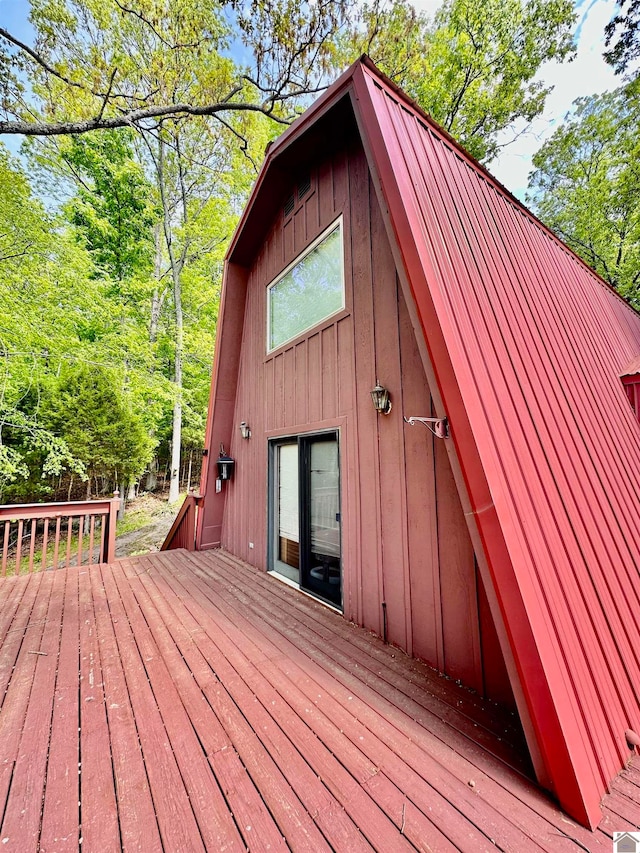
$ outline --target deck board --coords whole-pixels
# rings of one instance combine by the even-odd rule
[[[526,775],[528,760],[518,753],[519,727],[489,704],[347,622],[328,608],[221,552],[195,554],[179,551],[128,559],[87,569],[69,568],[0,581],[0,795],[3,848],[20,853],[62,851],[256,851],[470,851],[611,850],[612,832],[635,829],[640,821],[640,762],[636,757],[612,784],[599,829],[593,833],[573,823]]]
[[[80,715],[80,797],[83,847],[113,853],[120,847],[116,793],[114,784],[110,737],[108,725],[100,649],[96,626],[90,574],[90,569],[81,569],[78,574],[80,643],[80,689],[78,699]]]
[[[220,618],[212,623],[208,614],[201,609],[206,597],[190,580],[189,564],[182,565],[183,581],[189,592],[186,597],[194,619],[192,638],[220,679],[231,701],[242,711],[253,730],[257,733],[276,764],[281,765],[291,788],[300,794],[305,807],[334,850],[371,850],[371,846],[365,842],[358,828],[327,787],[325,782],[309,764],[305,753],[297,749],[288,729],[300,723],[290,715],[283,730],[278,722],[243,679],[234,664],[238,664],[233,643],[225,642],[224,621]],[[235,631],[234,639],[237,643],[241,639]],[[207,632],[208,625],[216,629]]]
[[[231,587],[239,598],[239,608],[246,613],[251,597],[259,615],[256,624],[263,626],[268,623],[282,633],[294,636],[294,647],[290,654],[295,655],[298,646],[323,667],[330,677],[325,680],[325,689],[338,696],[344,694],[336,685],[341,684],[349,690],[349,704],[360,719],[367,719],[381,740],[395,737],[395,732],[385,724],[391,717],[405,738],[394,740],[394,749],[419,772],[426,764],[429,768],[426,774],[451,801],[463,804],[465,816],[481,815],[479,823],[492,843],[501,837],[506,845],[510,836],[517,850],[524,849],[526,835],[533,850],[547,836],[553,838],[566,830],[566,816],[540,795],[539,789],[517,774],[510,773],[503,763],[495,758],[496,748],[487,753],[468,737],[468,717],[464,715],[459,729],[440,719],[440,702],[427,714],[406,697],[405,691],[395,695],[384,679],[375,680],[369,670],[362,666],[360,656],[345,657],[340,640],[314,645],[297,618],[288,622],[281,611],[269,614],[261,601],[263,593],[255,593],[222,567],[228,560],[217,560],[215,571],[226,579],[219,593],[227,596]],[[528,798],[527,807],[523,808],[510,792],[516,785],[519,798]],[[256,573],[255,584],[270,583],[271,579]],[[406,658],[402,653],[387,647],[387,654]],[[431,682],[423,683],[428,697]],[[394,714],[399,709],[406,711],[404,715]],[[579,836],[584,830],[574,827]],[[342,658],[344,667],[335,663]],[[475,784],[469,793],[469,781]],[[589,835],[590,844],[596,844]],[[513,819],[517,825],[513,832]],[[425,739],[425,732],[432,736]]]
[[[113,621],[118,618],[115,603],[109,601],[100,570],[91,571],[96,629],[100,637],[102,670],[110,735],[112,759],[117,800],[121,843],[126,850],[147,850],[151,853],[162,850],[162,844],[136,720],[129,694]],[[129,684],[134,684],[135,673],[131,672],[129,676]]]
[[[45,783],[47,794],[44,805],[40,840],[43,848],[61,851],[73,851],[79,848],[79,748],[77,735],[79,726],[78,690],[79,644],[78,569],[67,571],[64,577],[65,586],[58,667],[53,703],[50,746]]]
[[[307,596],[299,596],[292,601],[285,587],[271,591],[271,597],[292,616],[293,624],[304,624],[321,645],[326,643],[337,644],[341,638],[345,640],[351,656],[355,647],[361,652],[357,660],[358,666],[364,666],[401,693],[430,709],[437,708],[438,716],[445,720],[453,709],[457,728],[473,732],[474,740],[478,735],[478,726],[494,735],[488,742],[495,748],[500,749],[503,743],[520,746],[524,743],[521,728],[513,723],[508,715],[495,713],[492,703],[477,701],[474,693],[458,686],[454,680],[439,674],[438,678],[432,678],[434,672],[421,662],[402,655],[398,658],[380,640],[365,632],[354,633],[347,622],[327,624],[320,618],[316,603]],[[507,760],[517,761],[519,768],[527,772],[530,768],[529,759],[514,755],[512,750],[506,749],[503,754]],[[220,552],[218,563],[233,565],[233,559]],[[262,588],[272,580],[261,574],[256,582]],[[429,694],[427,700],[424,678],[426,673],[429,677]],[[496,745],[496,734],[500,740]]]
[[[240,760],[256,784],[270,811],[277,823],[285,828],[287,837],[293,839],[295,848],[319,850],[327,849],[307,810],[287,783],[283,772],[268,752],[262,740],[264,736],[259,725],[260,737],[250,725],[244,713],[249,716],[251,711],[251,698],[244,712],[233,702],[225,686],[218,678],[209,662],[215,660],[215,651],[208,645],[206,636],[199,637],[203,630],[199,623],[194,620],[186,606],[180,599],[175,599],[175,612],[179,614],[181,620],[173,625],[174,637],[192,672],[194,679],[227,733]],[[286,744],[280,755],[282,767],[287,769],[296,756],[286,752]],[[220,663],[216,662],[215,669],[220,671]],[[308,796],[306,787],[303,793]]]
[[[64,575],[54,574],[49,578],[44,578],[42,583],[47,593],[46,617],[41,627],[35,630],[21,651],[34,661],[31,671],[33,676],[30,692],[25,676],[17,705],[24,708],[24,718],[12,777],[10,794],[3,820],[2,837],[24,839],[25,849],[37,844],[40,830],[41,804],[43,794],[53,701],[64,590]],[[25,703],[27,692],[37,700]]]

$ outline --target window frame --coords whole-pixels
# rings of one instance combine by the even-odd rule
[[[627,374],[621,377],[620,376],[629,403],[635,414],[637,419],[640,421],[640,374],[635,373],[633,374]]]
[[[334,317],[345,311],[346,304],[345,257],[344,218],[342,213],[326,228],[300,253],[266,287],[266,353],[268,357],[281,348],[304,335]],[[341,245],[341,280],[342,296],[340,306],[308,326],[298,330],[290,337],[271,347],[271,292],[291,271],[324,242],[335,230],[339,230]]]

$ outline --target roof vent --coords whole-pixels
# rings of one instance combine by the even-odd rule
[[[290,215],[294,208],[295,203],[293,193],[285,202],[283,209],[284,215],[286,217]]]
[[[297,188],[298,200],[302,199],[311,189],[311,179],[310,175],[307,175],[299,181]]]

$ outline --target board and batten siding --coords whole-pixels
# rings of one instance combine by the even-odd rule
[[[511,704],[513,700],[498,641],[476,567],[473,549],[444,444],[419,424],[411,428],[402,417],[432,415],[431,395],[363,150],[357,142],[316,166],[310,189],[286,219],[281,210],[249,272],[233,427],[246,420],[253,436],[245,441],[234,427],[230,451],[237,464],[233,481],[227,484],[221,544],[232,553],[260,568],[267,569],[268,439],[333,428],[340,432],[344,616],[386,637],[392,643],[485,694]],[[343,218],[345,282],[345,310],[267,355],[266,338],[266,287],[341,214]],[[389,416],[377,415],[369,393],[378,380],[390,390],[394,408]]]

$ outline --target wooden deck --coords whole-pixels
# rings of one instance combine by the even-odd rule
[[[605,804],[601,829],[592,834],[567,818],[525,775],[527,767],[517,758],[518,728],[462,689],[356,627],[313,600],[220,552],[174,551],[95,567],[64,569],[0,581],[0,787],[2,849],[20,851],[86,851],[284,851],[439,850],[490,851],[612,851],[611,832],[634,829],[640,822],[640,765],[637,760],[617,780]]]

